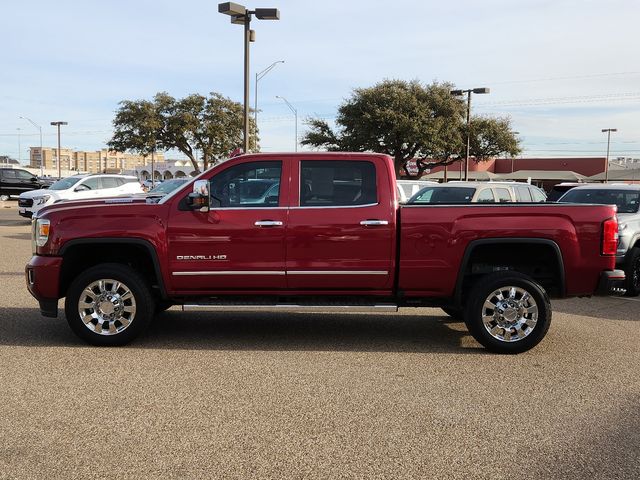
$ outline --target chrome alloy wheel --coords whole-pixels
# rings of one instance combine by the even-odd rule
[[[534,299],[525,289],[514,286],[505,286],[492,292],[486,299],[482,308],[482,320],[485,328],[492,337],[503,342],[516,342],[525,338],[534,330],[538,317],[538,307]]]
[[[78,301],[78,312],[82,321],[87,328],[93,332],[102,335],[115,335],[120,333],[130,326],[135,317],[136,311],[136,301],[130,289],[123,283],[113,279],[100,279],[89,284],[82,292]]]

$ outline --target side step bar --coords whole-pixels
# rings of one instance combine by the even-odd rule
[[[197,311],[201,312],[214,311],[229,311],[268,312],[272,311],[276,312],[317,313],[371,313],[375,312],[388,313],[393,313],[398,311],[398,306],[394,304],[351,305],[320,305],[290,304],[286,303],[280,304],[226,304],[222,303],[216,304],[210,304],[186,304],[182,305],[182,311]]]

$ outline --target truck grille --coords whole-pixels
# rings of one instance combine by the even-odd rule
[[[24,199],[20,198],[18,202],[19,207],[32,207],[33,205],[33,199]]]

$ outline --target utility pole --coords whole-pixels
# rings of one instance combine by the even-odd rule
[[[466,152],[465,161],[465,171],[464,180],[468,181],[469,162],[470,152],[470,123],[471,101],[471,93],[480,94],[489,94],[491,89],[484,87],[481,88],[476,88],[464,90],[453,90],[449,93],[454,96],[461,96],[466,93],[467,95],[467,114],[466,118],[467,124]],[[462,180],[462,169],[460,173]]]
[[[57,127],[58,145],[57,153],[58,179],[62,178],[61,175],[61,142],[60,127],[63,125],[68,125],[68,122],[60,121],[54,121],[56,122],[51,122],[51,125]]]
[[[602,129],[603,133],[607,132],[607,150],[605,168],[605,183],[608,183],[609,157],[610,151],[610,144],[611,132],[617,132],[617,129],[613,128],[609,128],[607,129]]]
[[[31,120],[30,118],[21,116],[18,118],[26,120],[32,124],[34,126],[39,129],[40,141],[40,159],[39,163],[40,169],[40,174],[41,178],[44,174],[43,169],[44,158],[43,147],[43,142],[42,127]]]
[[[21,130],[22,129],[18,128],[17,129],[18,135],[17,133],[18,139],[18,163],[21,164]]]

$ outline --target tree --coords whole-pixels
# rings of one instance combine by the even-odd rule
[[[355,89],[351,97],[339,107],[336,120],[337,130],[333,130],[325,120],[311,118],[306,122],[310,129],[303,137],[302,144],[334,151],[375,151],[393,156],[397,175],[404,176],[409,160],[415,160],[419,177],[427,169],[439,165],[449,165],[464,158],[466,151],[466,100],[451,96],[452,84],[434,82],[424,87],[419,81],[386,80],[369,88]],[[517,140],[511,131],[508,119],[483,118],[474,120],[471,130],[473,138],[470,153],[478,161],[486,160],[495,151],[513,153],[519,151]]]
[[[200,172],[196,151],[201,152],[204,169],[207,169],[210,163],[224,157],[242,143],[243,113],[242,105],[213,91],[208,97],[194,93],[182,99],[176,99],[165,92],[155,94],[153,100],[122,101],[113,122],[115,132],[108,144],[110,148],[121,151],[132,150],[146,155],[158,149],[177,149],[189,158],[196,172]],[[251,135],[251,148],[256,149],[256,135]],[[252,121],[249,126],[255,131],[255,126]]]

